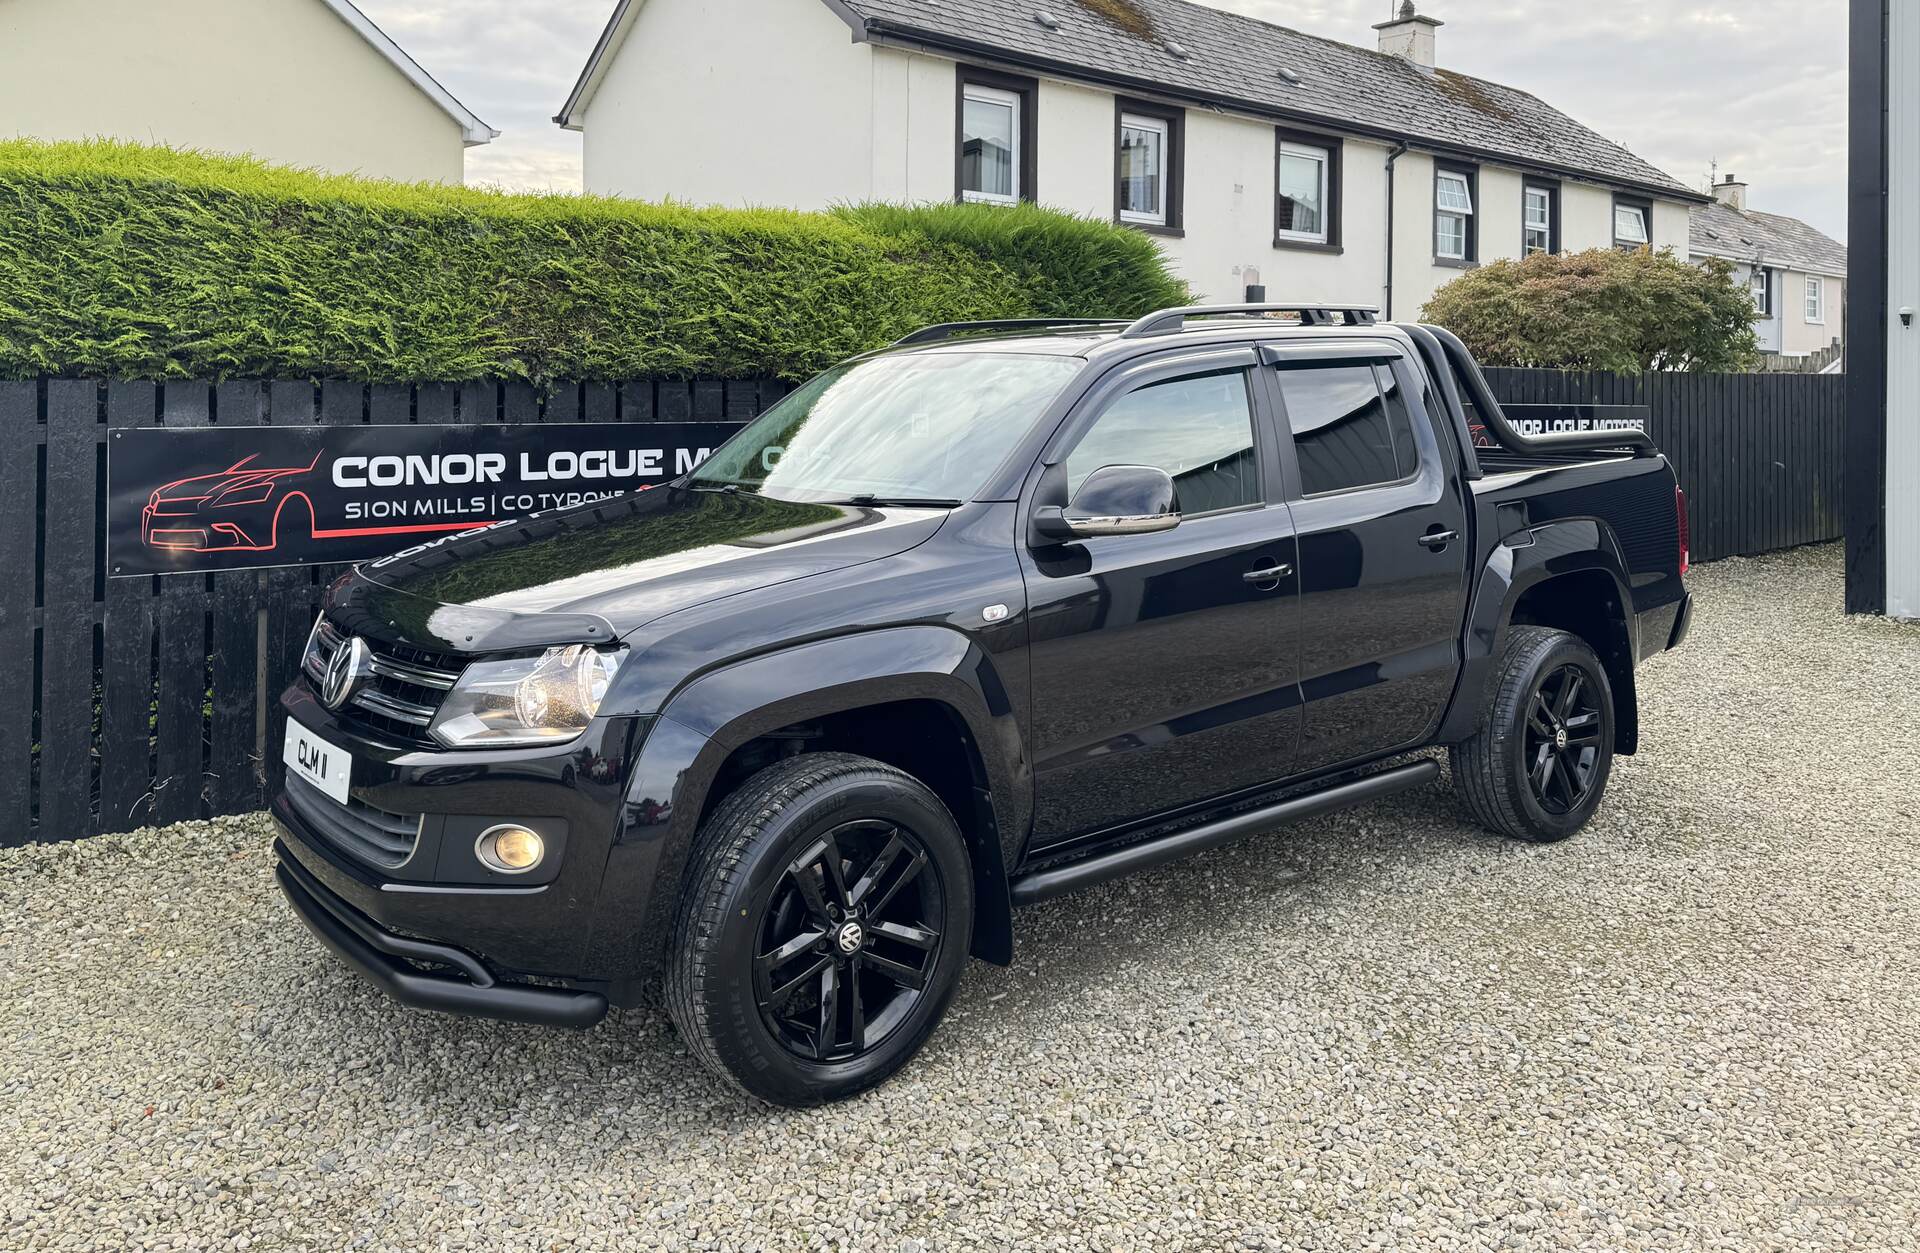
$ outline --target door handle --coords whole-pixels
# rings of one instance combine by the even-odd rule
[[[1418,543],[1431,549],[1439,549],[1457,538],[1457,532],[1453,530],[1429,531],[1418,538]]]
[[[1255,584],[1276,583],[1291,574],[1293,570],[1292,564],[1278,563],[1271,566],[1263,567],[1247,571],[1242,576],[1244,583]]]

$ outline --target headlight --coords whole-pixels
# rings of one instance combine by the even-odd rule
[[[538,656],[472,663],[443,701],[431,727],[433,737],[450,748],[495,747],[562,742],[577,737],[594,716],[626,654],[626,649],[603,651],[580,645],[550,648]]]

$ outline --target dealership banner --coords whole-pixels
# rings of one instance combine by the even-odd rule
[[[1647,405],[1551,404],[1503,403],[1500,407],[1517,430],[1529,436],[1562,432],[1585,432],[1627,430],[1646,431],[1651,409]]]
[[[112,576],[130,576],[355,561],[382,556],[427,539],[549,509],[617,496],[665,482],[696,466],[741,424],[705,422],[150,428],[116,428],[108,441],[107,560]]]

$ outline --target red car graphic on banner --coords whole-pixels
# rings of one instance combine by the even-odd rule
[[[306,492],[287,483],[311,472],[319,462],[319,454],[305,466],[269,468],[258,464],[258,455],[247,456],[224,471],[176,480],[153,490],[142,513],[142,541],[153,547],[194,551],[271,551],[278,546],[285,526],[287,538],[312,538],[315,530],[312,500]]]

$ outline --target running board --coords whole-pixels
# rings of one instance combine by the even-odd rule
[[[1163,864],[1252,835],[1267,828],[1364,803],[1429,782],[1441,773],[1438,761],[1423,759],[1349,782],[1192,827],[1167,836],[1096,855],[1063,866],[1021,876],[1010,885],[1014,905],[1025,905]]]

